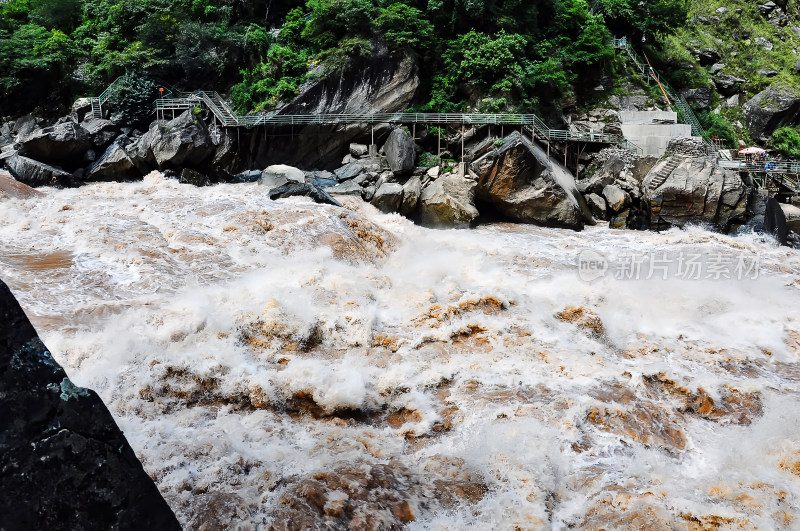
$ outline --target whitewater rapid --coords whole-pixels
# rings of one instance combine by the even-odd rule
[[[470,230],[430,230],[347,197],[344,210],[298,198],[270,202],[263,187],[241,184],[196,188],[152,174],[139,183],[94,184],[71,190],[42,189],[42,197],[0,199],[0,277],[10,286],[54,355],[77,384],[97,390],[182,524],[193,529],[384,528],[406,524],[410,529],[681,529],[726,528],[798,529],[800,517],[800,254],[757,235],[723,236],[699,228],[648,233],[590,227],[582,232],[505,224],[486,225]],[[579,256],[605,260],[605,273],[587,282],[579,273]],[[697,256],[705,268],[700,279],[679,274],[687,256]],[[728,277],[709,274],[719,256],[729,261]],[[633,257],[648,257],[640,272],[622,266]],[[757,265],[743,276],[732,267],[743,258]],[[665,268],[647,271],[654,256]]]

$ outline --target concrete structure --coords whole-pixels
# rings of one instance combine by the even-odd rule
[[[625,138],[642,149],[645,156],[652,156],[659,157],[664,154],[671,138],[692,137],[692,130],[691,125],[677,123],[677,113],[672,111],[620,111],[621,128]]]

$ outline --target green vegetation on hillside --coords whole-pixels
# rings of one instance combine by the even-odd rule
[[[420,70],[425,91],[419,107],[439,111],[473,108],[496,110],[524,108],[568,94],[599,71],[597,67],[613,55],[608,43],[612,34],[665,35],[683,23],[688,9],[687,0],[596,0],[592,6],[585,0],[549,0],[534,2],[491,0],[308,0],[304,3],[287,0],[257,4],[233,0],[8,0],[0,5],[0,114],[16,114],[48,101],[66,103],[76,95],[96,93],[116,77],[131,72],[150,74],[179,85],[230,90],[236,107],[241,111],[262,110],[293,97],[303,82],[314,76],[344,75],[362,61],[387,51],[396,57],[413,56],[426,66]]]

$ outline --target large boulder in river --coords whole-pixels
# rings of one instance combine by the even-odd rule
[[[67,121],[48,127],[35,129],[18,139],[24,155],[44,163],[56,163],[80,159],[83,155],[92,145],[89,133],[78,124],[72,121]]]
[[[478,204],[484,203],[513,221],[582,230],[584,216],[592,214],[582,212],[580,205],[583,199],[578,192],[573,178],[564,168],[548,158],[543,151],[515,131],[506,138],[501,146],[473,163],[473,168],[479,176],[476,193]]]
[[[291,166],[278,164],[279,165],[271,165],[262,171],[259,184],[273,188],[281,186],[290,182],[298,183],[302,183],[306,182],[306,177],[303,171]]]
[[[414,168],[416,157],[416,153],[414,141],[408,133],[402,128],[395,128],[390,134],[382,149],[386,156],[391,171],[397,175],[409,174]]]
[[[184,166],[197,167],[214,154],[215,147],[204,121],[195,115],[190,110],[167,122],[154,122],[146,134],[140,138],[139,143],[137,157],[149,164],[154,164],[160,169],[168,169],[181,170]]]
[[[478,218],[479,214],[475,204],[476,181],[452,174],[446,174],[438,178],[423,189],[418,202],[419,208],[420,224],[430,227],[467,227]]]
[[[120,135],[90,167],[86,176],[85,180],[90,181],[121,181],[142,179],[143,174],[137,166],[127,149],[131,142],[129,138],[125,135]]]
[[[744,104],[742,108],[744,121],[746,126],[754,139],[764,140],[777,128],[790,123],[794,123],[800,115],[800,97],[797,93],[784,89],[776,88],[771,86],[758,93]]]
[[[180,530],[180,525],[101,400],[93,391],[75,385],[48,351],[7,286],[0,280],[0,430],[0,480],[4,493],[0,498],[1,529],[53,529]]]
[[[643,200],[650,212],[650,227],[656,230],[663,230],[673,226],[683,227],[688,224],[711,224],[721,231],[727,231],[734,222],[743,221],[746,214],[747,194],[748,190],[736,171],[721,168],[717,163],[717,158],[713,156],[697,157],[675,155],[666,158],[654,166],[645,178],[643,185],[644,191]]]
[[[399,211],[403,197],[403,186],[397,183],[383,182],[377,189],[370,203],[383,212],[388,213]]]
[[[73,184],[73,176],[69,173],[54,167],[32,159],[19,155],[15,155],[6,160],[6,167],[15,179],[31,187],[48,186],[65,186]]]
[[[7,198],[26,199],[42,195],[42,193],[16,180],[7,172],[3,170],[0,170],[0,200]]]
[[[420,177],[416,176],[409,179],[403,186],[403,197],[399,212],[405,216],[409,216],[415,209],[419,200],[422,188]]]

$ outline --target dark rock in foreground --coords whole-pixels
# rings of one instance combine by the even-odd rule
[[[320,188],[311,184],[303,183],[290,182],[272,189],[270,189],[269,196],[271,200],[293,196],[304,196],[309,197],[318,203],[329,204],[336,206],[342,207],[343,205],[337,201],[330,195]]]
[[[45,186],[60,186],[72,184],[73,178],[72,174],[24,156],[15,155],[6,160],[6,166],[13,177],[24,184],[34,187]]]
[[[101,530],[178,530],[181,526],[144,469],[103,403],[93,391],[75,386],[52,357],[6,285],[0,280],[0,431],[0,484],[4,488],[0,500],[0,528],[6,530],[64,529]]]

